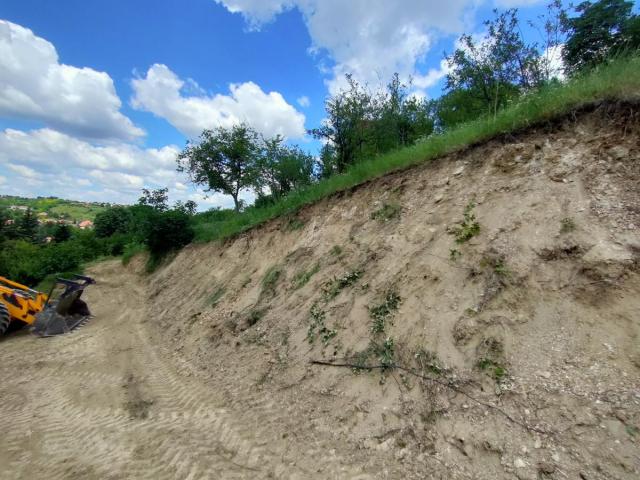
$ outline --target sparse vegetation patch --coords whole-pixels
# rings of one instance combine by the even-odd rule
[[[576,225],[574,220],[571,217],[567,217],[562,219],[560,223],[561,223],[560,233],[563,234],[572,232],[576,229]]]
[[[376,334],[380,334],[385,332],[387,322],[389,321],[397,309],[401,301],[400,296],[394,291],[389,291],[385,296],[384,301],[380,304],[369,308],[369,314],[373,321],[371,328],[372,333]]]
[[[295,275],[293,279],[293,288],[297,289],[301,288],[308,283],[312,276],[316,274],[320,269],[320,264],[316,263],[308,270],[302,271]]]
[[[402,209],[401,206],[395,203],[384,203],[382,207],[371,214],[372,219],[381,221],[386,222],[399,217]]]
[[[449,232],[455,237],[455,241],[458,245],[464,243],[480,233],[480,225],[476,218],[474,211],[475,206],[475,202],[469,202],[465,208],[463,214],[463,220],[457,225],[451,228]]]
[[[325,325],[326,316],[326,312],[320,308],[321,307],[315,302],[310,309],[310,315],[311,319],[307,333],[307,339],[310,344],[313,344],[317,338],[321,339],[323,345],[325,346],[329,343],[331,339],[337,335],[337,331],[334,329],[330,329]]]
[[[324,300],[329,301],[336,297],[343,289],[353,285],[361,278],[363,272],[358,269],[346,273],[342,276],[331,280],[324,285],[322,289]]]

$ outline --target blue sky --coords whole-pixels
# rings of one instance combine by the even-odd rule
[[[193,198],[204,208],[229,205],[229,199],[219,195],[204,196],[175,171],[175,157],[188,138],[194,138],[203,129],[245,120],[267,135],[281,134],[315,154],[319,145],[305,135],[305,130],[317,126],[324,116],[323,102],[327,95],[339,89],[345,72],[374,87],[386,81],[397,70],[403,78],[414,77],[414,93],[431,97],[440,95],[445,73],[441,52],[450,51],[461,32],[482,34],[482,22],[494,7],[519,6],[524,17],[533,18],[544,10],[544,3],[533,0],[451,0],[447,2],[426,0],[200,0],[103,0],[3,0],[0,6],[0,165],[0,194],[53,195],[69,198],[127,203],[136,200],[141,188],[169,187],[172,200]]]

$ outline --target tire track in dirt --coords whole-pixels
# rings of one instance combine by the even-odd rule
[[[81,329],[68,335],[49,339],[38,339],[22,332],[6,337],[0,344],[2,385],[0,389],[0,401],[5,405],[0,420],[0,479],[32,478],[65,479],[113,479],[119,478],[177,479],[309,478],[311,472],[294,465],[264,439],[260,427],[278,418],[277,407],[267,399],[258,400],[251,412],[234,412],[232,408],[224,408],[218,392],[194,379],[179,375],[153,343],[145,327],[144,292],[136,277],[112,261],[93,268],[99,283],[85,292],[96,318]],[[359,474],[346,475],[344,470],[332,468],[336,458],[322,458],[321,452],[308,450],[323,478],[356,478]]]

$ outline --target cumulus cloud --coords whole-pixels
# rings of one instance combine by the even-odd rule
[[[242,121],[247,122],[260,132],[269,136],[278,134],[290,138],[299,138],[305,134],[305,116],[288,103],[279,92],[265,92],[256,84],[252,82],[237,84],[230,84],[228,95],[221,94],[209,95],[198,93],[199,87],[192,80],[188,83],[181,79],[165,65],[153,64],[144,77],[132,80],[133,95],[132,102],[134,108],[151,112],[160,117],[164,118],[189,138],[195,138],[205,129],[220,126],[228,127]],[[189,94],[184,87],[188,85],[190,91],[196,90],[196,94]]]
[[[451,0],[447,2],[432,0],[407,0],[400,2],[376,0],[214,0],[226,7],[230,12],[242,14],[252,28],[257,28],[287,9],[297,8],[302,14],[313,43],[311,51],[318,54],[327,53],[335,63],[329,70],[332,77],[326,82],[332,94],[344,85],[344,74],[351,73],[359,80],[373,86],[386,83],[393,73],[397,72],[404,78],[411,76],[418,78],[422,76],[416,66],[424,59],[438,34],[459,34],[464,27],[466,17],[476,4],[475,0]],[[436,77],[432,76],[423,80],[426,85]]]
[[[175,171],[175,162],[179,149],[172,145],[161,148],[143,148],[127,143],[112,143],[105,146],[95,145],[48,128],[26,131],[8,129],[0,132],[0,166],[7,176],[11,192],[30,196],[56,194],[70,198],[91,197],[98,191],[108,195],[102,201],[131,201],[136,199],[142,187],[147,186],[154,188],[168,185],[173,187],[184,178]],[[35,185],[42,185],[42,190],[34,191],[29,188]]]
[[[8,117],[39,121],[52,128],[86,138],[103,140],[110,139],[131,140],[145,133],[120,112],[121,102],[116,93],[113,82],[108,74],[88,68],[80,68],[60,63],[55,47],[48,41],[35,35],[31,30],[5,20],[0,20],[0,115]]]

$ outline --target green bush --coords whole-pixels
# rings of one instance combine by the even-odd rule
[[[159,258],[172,251],[178,250],[191,242],[194,237],[194,232],[191,224],[189,215],[179,210],[171,210],[164,212],[154,211],[154,214],[149,216],[147,225],[145,238],[144,242],[147,246],[152,256]]]

